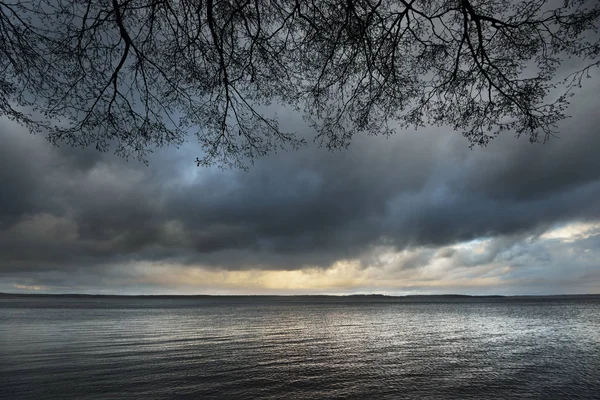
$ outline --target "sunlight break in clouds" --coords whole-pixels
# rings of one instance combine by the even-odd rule
[[[12,286],[16,289],[31,291],[39,291],[43,289],[47,289],[45,287],[37,285],[27,285],[15,284]]]
[[[376,267],[362,267],[358,261],[339,261],[327,269],[315,268],[308,268],[300,270],[274,270],[218,271],[200,267],[184,267],[176,265],[138,265],[134,267],[136,276],[116,283],[131,284],[138,286],[152,286],[170,289],[177,293],[203,293],[214,294],[237,293],[257,294],[261,293],[272,294],[308,294],[313,293],[330,294],[371,293],[396,294],[406,294],[416,292],[428,292],[449,291],[466,288],[478,292],[501,284],[501,279],[496,276],[468,276],[458,271],[450,278],[425,271],[415,271],[408,273],[399,271],[390,275],[390,269]]]
[[[572,222],[547,231],[540,237],[544,239],[559,239],[564,242],[570,243],[581,239],[585,239],[600,234],[600,223],[594,222]]]
[[[359,258],[340,260],[325,268],[312,267],[290,270],[249,269],[239,270],[216,269],[208,266],[137,262],[118,267],[123,277],[111,281],[111,285],[141,287],[150,292],[164,290],[174,293],[188,293],[225,294],[234,293],[257,294],[308,294],[313,293],[332,294],[371,293],[395,294],[399,295],[416,293],[523,294],[526,288],[544,294],[544,285],[560,292],[600,291],[597,278],[599,274],[597,260],[600,255],[596,248],[590,249],[587,240],[594,238],[599,223],[580,224],[574,223],[558,228],[553,228],[538,236],[498,237],[461,242],[447,247],[416,247],[399,251],[387,246],[376,247]],[[567,240],[557,243],[555,237],[568,233]]]

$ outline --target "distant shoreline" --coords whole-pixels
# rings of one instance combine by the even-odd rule
[[[245,298],[260,299],[292,299],[296,298],[311,299],[352,299],[375,300],[441,300],[480,299],[568,299],[593,299],[600,298],[600,293],[594,294],[565,294],[543,295],[477,295],[455,294],[425,295],[402,295],[366,294],[332,295],[249,295],[244,294],[236,295],[209,295],[205,294],[191,295],[131,295],[97,294],[59,293],[52,294],[44,293],[0,293],[0,299],[7,298],[32,297],[43,298],[89,298],[156,299],[241,299]]]

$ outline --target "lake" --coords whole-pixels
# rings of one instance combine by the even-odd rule
[[[269,297],[132,298],[102,297],[5,297],[0,299],[0,399],[296,399],[402,399],[533,398],[537,399],[600,398],[600,297],[508,298]]]

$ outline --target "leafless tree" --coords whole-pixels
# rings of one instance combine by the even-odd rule
[[[205,151],[197,163],[244,166],[244,162],[279,148],[295,148],[304,142],[292,132],[281,131],[276,118],[267,113],[269,104],[275,103],[302,111],[316,131],[316,140],[331,148],[345,147],[356,133],[391,134],[390,122],[401,127],[441,124],[462,131],[471,144],[483,145],[503,130],[530,137],[531,142],[544,142],[555,134],[556,125],[563,117],[573,89],[600,59],[600,2],[591,0],[397,0],[0,0],[0,112],[31,128],[48,130],[50,140],[105,150],[114,145],[118,154],[140,157],[157,145],[182,143],[186,135],[196,134]],[[572,57],[580,68],[565,76],[561,64]]]

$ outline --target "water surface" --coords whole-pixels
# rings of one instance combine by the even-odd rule
[[[375,398],[438,399],[493,398],[583,399],[600,398],[600,298],[458,299],[280,298],[90,298],[23,297],[0,299],[0,399],[147,399],[270,398],[274,399]]]

